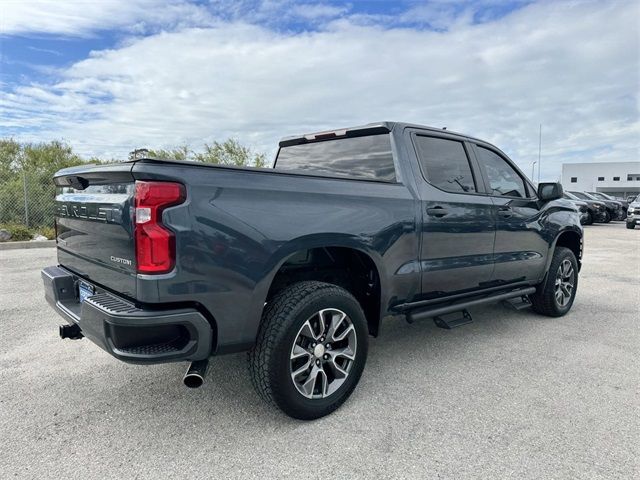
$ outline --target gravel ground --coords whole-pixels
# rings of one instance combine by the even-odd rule
[[[120,363],[87,341],[61,341],[56,333],[59,320],[43,299],[39,268],[56,263],[54,249],[0,251],[0,478],[282,478],[456,478],[640,478],[640,232],[626,230],[623,223],[586,227],[586,254],[576,301],[570,314],[560,319],[543,318],[529,311],[514,311],[499,305],[473,309],[474,323],[449,331],[436,328],[430,320],[409,324],[396,320],[385,321],[381,338],[372,339],[367,367],[353,397],[335,414],[311,423],[295,421],[262,404],[251,388],[243,354],[213,360],[205,386],[191,391],[181,384],[186,364],[140,367]]]

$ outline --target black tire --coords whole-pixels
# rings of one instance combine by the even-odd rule
[[[627,222],[626,224],[626,228],[629,229],[634,229],[635,227],[635,223],[631,223]]]
[[[611,219],[611,214],[607,211],[605,211],[605,217],[603,221],[603,223],[610,223],[612,218]]]
[[[530,296],[534,311],[545,316],[558,317],[565,315],[570,310],[575,298],[578,285],[578,266],[576,258],[574,254],[570,249],[563,247],[556,247],[553,256],[550,266],[544,281],[537,288],[537,292]],[[571,290],[569,298],[566,304],[561,305],[556,296],[556,281],[561,267],[565,261],[569,262],[573,270],[573,286]]]
[[[256,344],[248,354],[249,371],[254,387],[261,398],[278,407],[285,413],[294,418],[306,420],[316,419],[329,414],[335,410],[351,395],[359,380],[366,362],[368,346],[368,328],[365,316],[359,303],[349,292],[342,288],[331,284],[314,281],[305,281],[288,286],[274,296],[267,304],[264,310]],[[292,380],[292,349],[300,337],[300,332],[307,321],[323,309],[336,309],[345,313],[354,328],[357,346],[353,360],[349,361],[348,375],[334,392],[323,398],[308,398],[301,393]],[[325,373],[321,387],[325,388],[324,382],[329,382]],[[310,361],[319,362],[313,356],[309,354]],[[315,392],[315,382],[311,389]],[[309,368],[314,368],[311,363]]]
[[[587,217],[584,222],[584,225],[592,225],[593,223],[593,217],[590,211],[587,211]]]

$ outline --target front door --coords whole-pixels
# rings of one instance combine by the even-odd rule
[[[423,217],[421,233],[420,262],[422,274],[422,293],[424,299],[436,298],[483,287],[490,281],[493,269],[492,259],[495,234],[495,223],[491,198],[481,193],[481,180],[474,177],[468,144],[453,136],[413,133],[413,140],[420,170],[417,176]]]
[[[549,245],[548,240],[542,236],[543,230],[541,226],[540,209],[533,188],[515,166],[498,152],[486,146],[474,145],[473,148],[488,191],[494,204],[493,208],[496,221],[496,234],[494,252],[495,265],[492,278],[493,283],[506,283],[539,280],[545,269],[545,262]]]

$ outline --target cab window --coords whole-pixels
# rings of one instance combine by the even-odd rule
[[[463,143],[458,141],[419,135],[414,138],[419,161],[424,177],[429,183],[442,190],[455,193],[473,193],[477,191],[469,161]]]
[[[478,160],[481,167],[484,171],[488,181],[491,195],[498,196],[526,198],[527,192],[524,181],[512,166],[503,158],[494,152],[481,146],[477,146]]]

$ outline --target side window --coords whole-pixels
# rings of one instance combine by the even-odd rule
[[[507,161],[495,153],[485,148],[479,146],[477,147],[479,163],[485,172],[488,180],[492,195],[501,196],[526,198],[527,196],[524,182],[520,175],[507,163]]]
[[[462,142],[418,135],[415,139],[417,152],[421,168],[428,182],[442,190],[455,193],[469,193],[477,191],[468,158]]]

